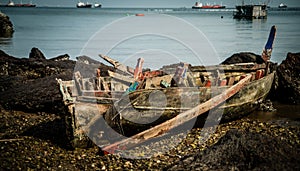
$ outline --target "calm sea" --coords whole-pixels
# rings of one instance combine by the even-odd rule
[[[14,56],[21,57],[27,57],[32,47],[40,48],[47,58],[67,53],[74,59],[80,55],[89,55],[97,59],[97,54],[106,54],[112,57],[120,60],[124,60],[129,57],[148,55],[153,57],[151,65],[156,66],[155,61],[160,65],[165,62],[170,62],[163,59],[170,57],[179,60],[183,60],[195,64],[208,61],[209,64],[218,62],[217,60],[211,61],[207,58],[201,57],[201,62],[192,59],[196,55],[205,51],[214,51],[212,55],[217,55],[221,61],[235,53],[245,51],[260,54],[263,48],[272,25],[277,25],[277,37],[275,41],[272,60],[276,62],[281,62],[286,56],[287,52],[300,52],[300,23],[299,19],[300,15],[300,11],[296,10],[279,11],[273,10],[269,10],[268,19],[247,21],[243,20],[236,20],[232,17],[233,9],[219,10],[195,10],[182,8],[180,9],[105,9],[49,8],[0,8],[0,11],[8,15],[13,23],[15,31],[13,38],[9,39],[0,39],[0,49]],[[137,12],[146,15],[141,17],[136,17]],[[210,57],[209,52],[203,54]]]

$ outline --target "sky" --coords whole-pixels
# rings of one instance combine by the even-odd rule
[[[88,2],[93,3],[97,2],[102,4],[104,9],[105,7],[109,8],[111,7],[114,8],[122,7],[143,8],[169,8],[167,7],[173,8],[177,8],[184,7],[189,8],[193,6],[196,1],[204,3],[219,4],[225,5],[228,7],[233,7],[241,4],[242,0],[81,0],[84,2]],[[13,0],[16,4],[21,2],[26,3],[31,2],[37,4],[37,6],[64,7],[75,7],[78,0]],[[265,2],[270,1],[269,5],[272,7],[277,7],[281,3],[285,3],[289,7],[300,7],[300,0],[244,0],[246,4],[257,4]],[[0,4],[6,4],[9,0],[0,0]]]

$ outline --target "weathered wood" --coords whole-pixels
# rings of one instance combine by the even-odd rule
[[[169,84],[170,84],[172,79],[173,75],[164,75],[166,76],[156,77],[151,77],[146,79],[146,82],[145,89],[147,89],[161,87],[160,84],[162,80],[168,83]]]
[[[250,71],[255,71],[255,70],[264,68],[267,66],[264,64],[246,63],[239,63],[239,64],[221,65],[202,66],[191,66],[190,70],[193,72],[201,72],[206,71],[211,72],[209,71],[214,71],[218,70],[226,72],[233,71],[245,72],[247,71],[252,72]]]
[[[133,136],[114,143],[110,145],[103,148],[101,149],[109,153],[114,153],[114,150],[119,149],[130,148],[151,138],[153,138],[159,136],[163,134],[169,130],[178,126],[204,113],[217,106],[231,97],[244,87],[249,81],[251,79],[252,75],[248,75],[243,79],[238,82],[238,83],[231,87],[221,94],[216,96],[205,102],[200,104],[194,108],[184,112],[169,120],[161,124],[144,131]]]
[[[78,100],[86,99],[99,100],[118,100],[118,98],[114,98],[104,97],[100,97],[86,96],[81,96],[76,99]]]
[[[121,63],[120,62],[113,59],[107,56],[100,54],[99,55],[100,57],[106,61],[111,64],[117,69],[122,71],[130,75],[133,75],[134,73],[134,69]]]
[[[137,80],[139,78],[140,74],[141,72],[142,74],[142,68],[144,61],[144,59],[142,58],[138,58],[136,67],[134,71],[134,80]]]
[[[117,72],[108,71],[109,76],[118,80],[125,82],[129,84],[133,82],[134,80],[134,78],[130,76],[126,76],[116,73]]]

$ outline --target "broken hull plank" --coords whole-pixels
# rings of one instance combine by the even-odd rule
[[[128,66],[126,66],[118,61],[115,60],[107,56],[99,54],[100,57],[106,61],[111,64],[117,69],[123,72],[128,74],[129,75],[133,75],[134,73],[134,69]]]

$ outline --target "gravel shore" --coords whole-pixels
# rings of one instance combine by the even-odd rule
[[[216,127],[216,132],[209,137],[207,141],[202,142],[203,135],[207,135],[215,127],[201,128],[196,127],[187,132],[177,132],[177,134],[161,137],[160,141],[148,143],[125,152],[132,158],[124,158],[117,154],[101,155],[99,147],[95,146],[87,149],[69,149],[67,143],[63,119],[64,113],[60,95],[55,78],[60,78],[64,80],[70,80],[74,71],[75,61],[67,60],[68,54],[48,60],[37,50],[33,48],[30,59],[12,57],[0,51],[0,154],[0,170],[300,170],[299,148],[300,144],[300,121],[298,116],[293,120],[279,118],[262,121],[255,118],[245,118],[221,124]],[[276,87],[283,92],[273,90],[271,94],[278,95],[277,99],[287,100],[293,104],[299,102],[299,67],[295,68],[300,61],[299,54],[289,54],[280,72],[287,73],[277,79]],[[91,65],[100,66],[107,70],[111,67],[83,58],[82,67],[89,70]],[[281,85],[278,80],[282,80],[285,84]],[[266,105],[267,109],[270,110],[270,105]],[[292,83],[287,82],[283,80],[291,80]],[[289,73],[294,73],[292,78]],[[140,159],[132,159],[133,156]],[[284,95],[290,99],[285,99]]]
[[[212,128],[193,128],[178,145],[165,153],[158,153],[150,158],[134,159],[127,159],[115,154],[100,155],[98,146],[86,149],[79,149],[71,150],[66,147],[66,142],[62,120],[58,115],[46,113],[26,113],[18,111],[8,111],[1,108],[0,121],[0,170],[111,170],[206,170],[300,170],[300,163],[299,152],[300,142],[300,121],[283,119],[263,122],[253,119],[243,119],[219,125],[216,129],[216,131],[204,144],[200,143],[201,138],[200,131],[208,131]],[[183,132],[170,137],[130,150],[129,153],[140,155],[141,148],[146,149],[160,151],[164,151],[160,148],[166,148],[160,144],[166,142],[171,145],[175,142],[176,138],[185,135]]]

